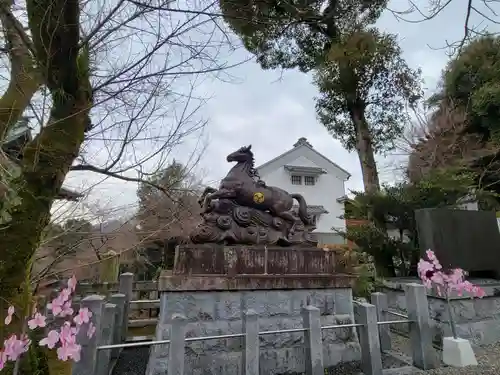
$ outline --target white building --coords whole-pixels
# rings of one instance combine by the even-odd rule
[[[290,150],[256,168],[261,178],[268,186],[276,186],[289,192],[303,195],[308,205],[309,214],[315,218],[317,228],[315,232],[320,244],[327,244],[344,243],[344,239],[336,233],[333,229],[345,230],[345,220],[340,218],[344,213],[344,200],[346,195],[345,184],[351,174],[315,150],[306,138],[300,138]]]

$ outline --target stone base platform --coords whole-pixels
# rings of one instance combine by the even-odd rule
[[[261,248],[197,246],[178,248],[173,273],[162,275],[159,282],[161,306],[156,339],[168,339],[170,334],[170,319],[174,313],[183,314],[188,320],[187,337],[216,336],[242,332],[242,316],[249,309],[255,310],[259,316],[260,332],[290,329],[303,327],[300,308],[309,304],[320,309],[322,326],[342,324],[353,321],[353,312],[351,284],[354,280],[353,276],[333,274],[334,262],[332,254],[316,248]],[[243,338],[230,338],[190,342],[186,344],[185,372],[194,375],[241,375]],[[260,335],[260,373],[265,374],[300,373],[305,371],[303,332]],[[340,363],[360,360],[360,350],[355,329],[338,330],[324,330],[323,335],[324,364],[327,368]],[[168,364],[168,345],[152,347],[146,375],[165,374]]]

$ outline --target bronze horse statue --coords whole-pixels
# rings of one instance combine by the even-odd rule
[[[236,164],[221,182],[218,190],[208,187],[204,191],[199,201],[202,206],[205,213],[210,211],[212,206],[211,201],[215,199],[225,199],[232,200],[239,205],[250,207],[263,211],[268,211],[273,215],[281,218],[292,224],[289,235],[293,234],[296,221],[295,217],[291,211],[294,199],[298,201],[299,205],[298,216],[305,225],[311,225],[312,221],[307,212],[307,205],[303,196],[299,194],[290,194],[284,190],[273,186],[268,186],[260,179],[254,166],[254,157],[250,145],[241,148],[227,156],[227,162],[236,162]]]

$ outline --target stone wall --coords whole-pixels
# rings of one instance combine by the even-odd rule
[[[188,318],[187,337],[211,336],[230,334],[238,334],[242,332],[242,313],[248,309],[254,309],[259,315],[260,332],[298,328],[302,328],[301,307],[309,304],[320,309],[322,326],[348,323],[353,321],[352,292],[350,288],[332,288],[324,289],[232,291],[167,292],[161,293],[161,313],[156,335],[158,340],[169,339],[169,320],[174,313],[182,313]],[[197,375],[241,375],[242,338],[221,339],[190,342],[186,350],[186,373]],[[290,372],[301,372],[305,371],[304,364],[303,333],[266,334],[260,337],[260,372],[264,374],[280,374]],[[327,330],[323,332],[323,351],[325,368],[342,362],[360,361],[360,350],[355,330],[351,329]],[[147,375],[165,374],[168,363],[168,345],[152,347]]]
[[[469,340],[476,345],[486,345],[500,342],[500,282],[496,280],[470,280],[475,284],[480,286],[486,291],[486,296],[481,299],[452,295],[450,303],[459,336]],[[446,300],[438,295],[436,291],[428,290],[428,299],[429,311],[433,333],[433,340],[436,344],[441,345],[443,337],[451,336],[448,311],[446,307]],[[385,282],[381,292],[387,293],[389,309],[398,312],[406,313],[406,302],[404,294],[405,284],[419,281],[416,279],[404,278],[406,279],[392,279]],[[401,324],[390,327],[396,330],[406,331],[406,326]],[[390,319],[397,319],[395,316]]]

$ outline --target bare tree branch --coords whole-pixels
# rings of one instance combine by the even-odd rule
[[[498,17],[498,11],[500,11],[500,2],[496,0],[468,0],[463,6],[464,17],[463,15],[463,36],[459,39],[451,42],[446,40],[444,47],[437,47],[448,49],[450,55],[455,55],[459,53],[465,44],[473,37],[488,34],[488,27],[482,25],[485,20],[488,23],[496,25],[500,24],[500,20]],[[446,11],[458,2],[457,0],[428,0],[429,9],[425,11],[412,0],[408,0],[408,7],[403,10],[397,10],[393,8],[387,9],[399,20],[410,23],[421,23],[435,19]],[[479,21],[473,22],[474,14]],[[413,14],[417,14],[417,18],[410,18]]]

